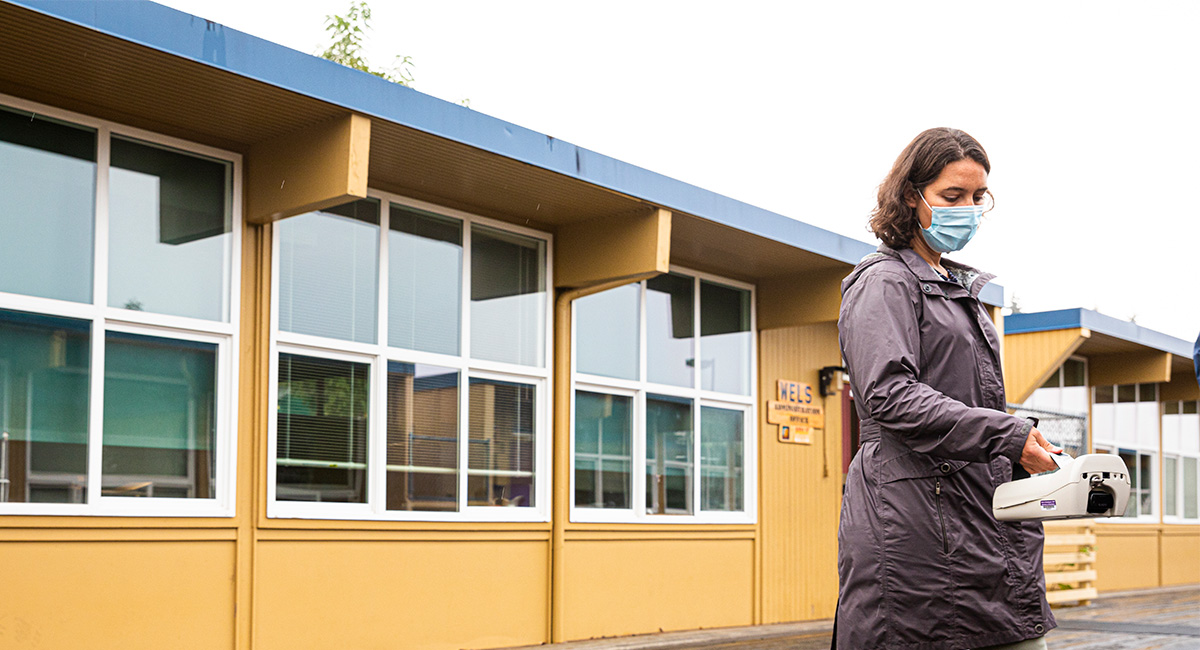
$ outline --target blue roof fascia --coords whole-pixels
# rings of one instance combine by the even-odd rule
[[[995,283],[989,283],[980,290],[979,298],[982,302],[993,305],[1002,307],[1004,304],[1004,293],[1003,286]]]
[[[1079,308],[1008,315],[1005,319],[1005,334],[1011,334],[1081,328],[1087,329],[1147,347],[1191,359],[1192,351],[1192,344],[1184,340],[1091,310]]]
[[[146,0],[1,0],[148,47],[337,105],[367,115],[399,124],[584,181],[664,207],[703,218],[852,265],[875,249],[872,245],[679,181],[355,70],[226,27]],[[985,299],[995,305],[1003,302],[991,291]]]

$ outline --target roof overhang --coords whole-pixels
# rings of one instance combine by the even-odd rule
[[[1162,399],[1198,399],[1200,394],[1193,365],[1191,343],[1144,327],[1090,310],[1077,308],[1044,312],[1010,315],[1005,320],[1006,346],[1006,366],[1011,366],[1012,377],[1023,379],[1010,387],[1011,397],[1017,402],[1026,397],[1070,356],[1080,356],[1089,359],[1089,385],[1141,383],[1163,383]]]
[[[107,2],[100,0],[0,0],[0,92],[241,153],[356,115],[370,119],[368,186],[552,232],[567,224],[663,209],[673,212],[671,262],[748,281],[801,279],[814,273],[826,278],[848,270],[874,246],[614,159],[416,91],[151,2]],[[1003,304],[1003,288],[990,284],[980,297],[992,305]]]

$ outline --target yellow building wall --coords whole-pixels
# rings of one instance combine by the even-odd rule
[[[764,406],[767,399],[774,399],[778,379],[800,381],[812,385],[816,394],[820,367],[841,365],[835,321],[810,325],[761,331],[759,338],[759,398],[760,512],[762,603],[762,623],[832,618],[835,611],[838,590],[837,561],[837,532],[840,514],[842,480],[842,413],[840,392],[824,399],[826,429],[814,432],[812,445],[779,442],[777,426],[766,423]]]
[[[141,541],[126,539],[88,539],[95,536],[73,531],[68,535],[52,535],[58,539],[32,541],[0,541],[0,571],[4,594],[0,611],[0,648],[85,648],[89,650],[214,649],[234,648],[234,543],[230,541]]]
[[[572,639],[754,624],[754,543],[752,530],[726,536],[719,533],[673,533],[656,531],[651,532],[599,533],[570,532],[565,548],[566,579],[564,637]]]
[[[1162,535],[1162,572],[1161,585],[1200,584],[1200,526],[1192,525],[1165,525]]]
[[[1113,524],[1097,524],[1096,565],[1097,574],[1096,587],[1099,592],[1147,588],[1159,586],[1160,565],[1159,526],[1152,524]]]
[[[254,590],[255,650],[349,648],[423,648],[434,649],[487,648],[543,643],[548,627],[548,534],[541,539],[440,540],[412,541],[393,536],[378,538],[364,533],[346,533],[335,539],[260,540],[257,547]]]

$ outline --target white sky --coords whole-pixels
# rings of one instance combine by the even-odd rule
[[[998,200],[975,240],[954,258],[992,272],[1025,312],[1084,306],[1193,342],[1200,327],[1200,206],[1200,2],[1171,2],[808,2],[607,0],[603,2],[446,0],[415,2],[375,0],[368,53],[373,66],[386,67],[397,54],[415,59],[415,89],[454,102],[468,97],[473,109],[719,193],[861,240],[877,243],[865,226],[877,186],[902,148],[921,130],[937,125],[963,128],[982,142],[993,163],[989,184]],[[324,49],[324,16],[345,11],[348,0],[164,0],[164,4],[311,54]]]

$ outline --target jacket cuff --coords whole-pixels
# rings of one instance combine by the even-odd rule
[[[1026,418],[1018,418],[1019,422],[1018,430],[1006,441],[1000,453],[1012,461],[1014,468],[1020,466],[1020,460],[1024,446],[1030,432],[1034,427],[1034,422]]]

